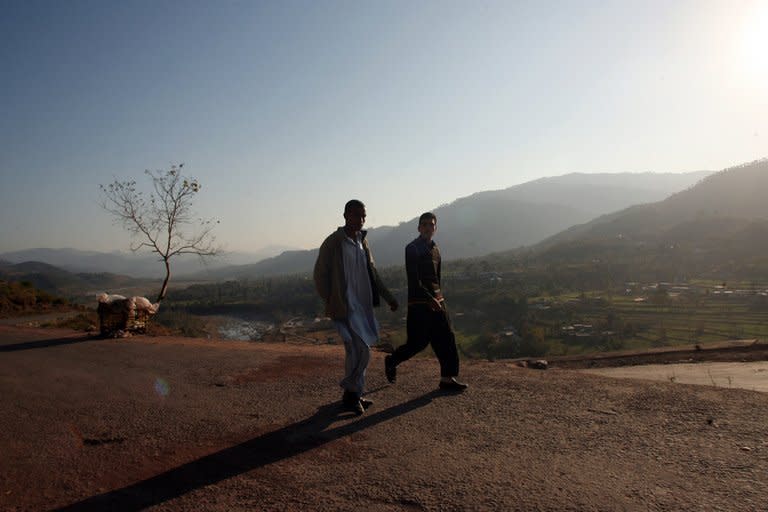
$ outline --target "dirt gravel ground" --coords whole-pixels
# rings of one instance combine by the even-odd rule
[[[438,365],[432,358],[418,358],[401,366],[397,384],[387,384],[383,374],[383,354],[375,351],[370,368],[368,397],[376,402],[362,418],[340,412],[338,382],[343,362],[342,347],[137,336],[121,340],[91,338],[71,331],[0,326],[0,510],[116,510],[195,511],[268,510],[293,511],[391,510],[468,511],[474,510],[575,511],[768,510],[768,394],[745,390],[602,377],[570,369],[532,370],[507,362],[463,362],[462,375],[472,386],[462,395],[446,395],[436,391]]]

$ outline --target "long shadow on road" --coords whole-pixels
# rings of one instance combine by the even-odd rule
[[[0,353],[5,352],[11,352],[52,347],[72,344],[93,341],[98,341],[103,340],[103,338],[93,337],[89,335],[87,336],[58,338],[54,339],[48,339],[31,341],[12,344],[0,345]]]
[[[120,489],[115,490],[57,509],[59,512],[102,511],[137,511],[179,497],[195,489],[210,485],[281,460],[286,459],[415,410],[428,404],[441,393],[436,390],[406,402],[327,430],[334,421],[342,419],[338,403],[324,405],[311,417],[169,470],[163,473]]]

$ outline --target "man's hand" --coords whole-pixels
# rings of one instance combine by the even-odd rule
[[[438,300],[438,299],[433,297],[429,303],[429,307],[433,312],[437,312],[442,311],[442,300]]]

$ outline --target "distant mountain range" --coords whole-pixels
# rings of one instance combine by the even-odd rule
[[[731,168],[709,175],[695,186],[676,193],[665,199],[654,203],[637,205],[595,218],[587,223],[573,226],[542,242],[541,246],[546,247],[560,242],[577,239],[601,239],[618,237],[638,239],[645,237],[658,237],[663,233],[679,230],[680,226],[711,222],[716,219],[746,220],[768,219],[768,158]],[[712,229],[707,229],[708,233],[715,234]]]
[[[666,258],[683,258],[679,265],[692,267],[696,262],[704,262],[710,266],[747,265],[768,261],[768,200],[768,158],[713,173],[696,185],[655,203],[634,206],[596,218],[589,222],[571,227],[529,248],[533,258],[542,261],[556,261],[561,262],[583,260],[608,253],[615,255],[663,253]]]
[[[160,288],[156,280],[138,279],[127,276],[110,273],[74,273],[46,263],[32,261],[14,264],[0,259],[0,280],[11,281],[25,281],[31,283],[34,287],[56,295],[72,298],[94,297],[101,292],[118,293],[126,295],[145,294]]]
[[[624,173],[598,174],[575,173],[558,177],[544,178],[501,190],[480,192],[432,209],[439,218],[438,240],[447,259],[472,257],[534,244],[575,224],[586,222],[600,215],[622,209],[630,205],[655,201],[690,187],[711,173],[703,171],[683,174]],[[237,279],[310,272],[318,250],[285,250],[279,247],[270,247],[257,254],[231,253],[203,262],[194,257],[178,257],[173,264],[174,275],[210,280]],[[107,253],[69,249],[40,248],[0,254],[0,259],[13,264],[28,262],[45,263],[74,274],[94,273],[151,278],[162,277],[164,269],[154,255],[117,252]],[[416,236],[417,218],[396,225],[369,229],[368,237],[379,266],[402,264],[404,246]],[[39,287],[47,289],[45,283],[41,282]],[[64,280],[62,275],[54,280]]]
[[[707,170],[689,173],[624,173],[594,174],[576,173],[557,177],[543,178],[502,190],[481,192],[438,207],[427,205],[438,217],[438,233],[436,238],[447,260],[478,256],[534,244],[573,225],[589,221],[597,216],[625,208],[630,205],[653,202],[690,187],[711,173]],[[235,279],[284,274],[306,273],[312,269],[317,254],[315,250],[289,251],[253,264],[214,269],[207,274],[218,279]],[[403,264],[404,245],[417,236],[417,217],[396,226],[379,227],[368,231],[368,238],[379,266]]]
[[[756,269],[753,273],[768,268],[768,202],[764,197],[768,190],[768,158],[713,173],[704,172],[682,175],[572,175],[535,181],[505,190],[479,193],[434,209],[439,219],[441,248],[448,254],[457,253],[457,258],[490,255],[497,264],[524,254],[527,260],[547,265],[604,261],[625,265],[630,269],[657,261],[667,268],[678,268],[681,274],[690,274],[694,268],[719,276],[729,269]],[[5,255],[0,255],[0,279],[27,280],[39,288],[51,291],[63,289],[88,289],[113,290],[122,286],[135,286],[138,282],[126,276],[106,273],[96,274],[73,273],[41,262],[14,263]],[[307,251],[287,251],[257,263],[208,270],[205,278],[219,280],[311,272],[317,250]],[[372,229],[369,234],[379,265],[401,264],[401,252],[406,242],[415,237],[416,218],[397,226]],[[659,200],[625,207],[578,224],[574,220],[600,208],[600,204],[616,206],[624,196],[627,202],[665,193],[659,182],[678,189]],[[623,176],[632,182],[626,190],[618,186]],[[568,225],[554,234],[544,235],[558,225]],[[519,244],[526,247],[511,250]]]
[[[67,248],[62,249],[38,248],[0,254],[0,259],[10,263],[37,262],[46,263],[74,273],[95,273],[106,272],[139,278],[164,276],[165,269],[155,254],[139,253],[85,251]],[[289,248],[282,246],[268,246],[255,253],[226,252],[212,259],[202,260],[198,257],[185,255],[173,259],[173,271],[176,276],[207,272],[213,269],[254,262],[282,253]]]

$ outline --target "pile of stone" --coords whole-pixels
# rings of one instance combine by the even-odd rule
[[[119,337],[128,336],[132,333],[145,333],[149,320],[159,309],[159,303],[152,304],[147,298],[139,296],[127,297],[102,293],[98,298],[97,312],[99,317],[100,331],[103,336],[112,336]]]

